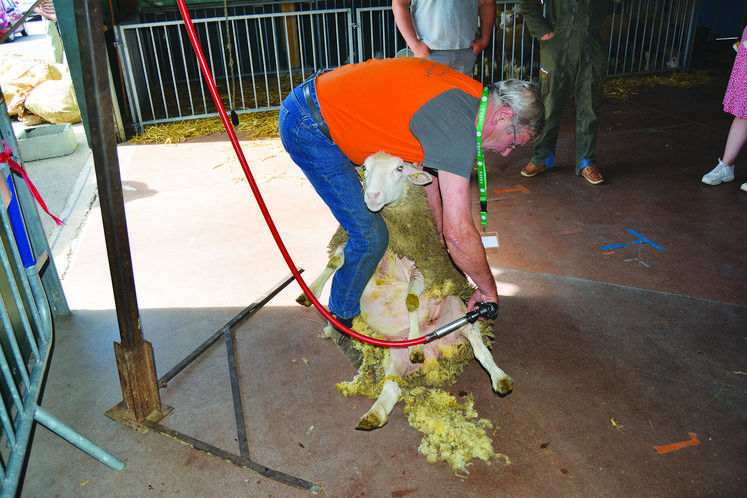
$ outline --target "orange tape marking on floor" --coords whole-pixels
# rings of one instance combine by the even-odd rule
[[[658,454],[662,454],[681,449],[687,446],[696,445],[700,444],[700,442],[697,438],[695,433],[689,433],[691,440],[677,443],[673,443],[668,445],[662,446],[654,446],[654,449],[656,449]]]
[[[517,192],[530,193],[530,191],[523,186],[521,185],[516,185],[514,188],[497,190],[493,192],[498,193]]]

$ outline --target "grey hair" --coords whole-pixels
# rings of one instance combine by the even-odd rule
[[[491,97],[498,106],[508,106],[513,110],[517,119],[517,125],[528,129],[533,140],[541,134],[545,124],[545,110],[539,87],[536,83],[517,79],[502,80],[488,85]]]

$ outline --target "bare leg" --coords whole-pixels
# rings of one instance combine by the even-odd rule
[[[729,132],[722,161],[729,166],[733,166],[742,148],[747,140],[747,119],[735,117]]]

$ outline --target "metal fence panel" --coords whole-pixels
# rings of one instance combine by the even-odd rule
[[[225,106],[239,113],[277,109],[291,89],[320,68],[341,66],[353,59],[351,13],[348,8],[318,11],[285,12],[257,15],[243,15],[226,18],[194,19],[193,24]],[[207,94],[205,83],[182,20],[117,26],[117,35],[120,57],[125,75],[126,92],[133,108],[133,118],[140,131],[144,125],[170,121],[219,115],[217,109]]]
[[[371,1],[366,7],[350,0],[339,0],[345,8],[310,8],[336,6],[338,1],[321,1],[236,4],[225,8],[195,6],[193,23],[226,108],[241,113],[278,109],[283,99],[293,87],[316,70],[376,58],[386,58],[405,55],[408,50],[398,30],[389,3]],[[205,83],[178,12],[169,11],[145,12],[140,17],[148,22],[116,26],[116,33],[126,90],[137,130],[142,131],[145,125],[219,115],[207,93]],[[616,76],[689,69],[699,2],[695,0],[624,0],[619,4],[613,4],[602,31],[603,38],[609,40],[607,76]],[[490,44],[477,59],[473,76],[484,83],[510,78],[537,80],[539,72],[539,42],[529,34],[517,3],[497,0],[497,15]]]
[[[689,69],[691,60],[699,2],[695,0],[624,0],[618,4],[613,3],[601,31],[603,38],[609,41],[607,76],[618,76]],[[537,79],[539,67],[539,42],[529,34],[520,11],[518,3],[497,1],[497,16],[491,43],[480,57],[474,76],[484,82],[508,78]]]
[[[695,0],[628,0],[614,6],[612,12],[608,15],[602,31],[605,38],[609,39],[608,75],[615,76],[690,69],[699,2]]]
[[[48,300],[40,276],[40,270],[48,263],[46,251],[40,255],[34,253],[18,195],[21,188],[27,188],[21,183],[18,191],[10,169],[21,167],[10,154],[0,164],[0,298],[0,497],[15,497],[29,448],[31,431],[35,422],[40,423],[112,468],[122,470],[124,463],[43,410],[37,403],[42,391],[42,383],[51,353],[53,338],[52,318]],[[0,120],[1,138],[11,140],[5,133],[12,132],[5,104],[0,100]]]

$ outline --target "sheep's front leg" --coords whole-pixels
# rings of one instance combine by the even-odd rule
[[[468,324],[460,329],[460,333],[467,339],[472,347],[475,357],[488,372],[490,376],[493,390],[499,394],[508,394],[513,388],[513,381],[509,376],[496,365],[492,355],[483,342],[478,326],[475,324]]]
[[[344,264],[344,253],[345,243],[341,243],[332,254],[326,266],[322,272],[309,286],[314,296],[318,298],[327,282],[335,272],[338,269]],[[311,301],[305,293],[303,293],[295,300],[300,304],[307,307],[311,306]]]
[[[410,276],[408,291],[406,298],[406,304],[409,320],[409,330],[408,339],[415,339],[421,336],[419,322],[419,299],[424,289],[424,283],[423,276],[417,268],[414,268]],[[424,363],[424,349],[422,344],[409,346],[409,358],[412,363]]]
[[[387,378],[383,384],[382,391],[374,404],[360,420],[355,428],[358,430],[363,430],[370,431],[384,426],[388,420],[388,416],[398,401],[401,394],[401,389],[396,379],[391,377],[398,376],[403,372],[408,360],[405,349],[395,348],[391,348],[388,353],[385,368],[385,374]]]

